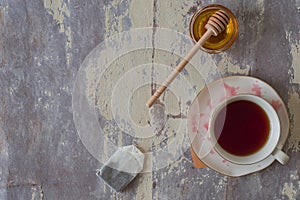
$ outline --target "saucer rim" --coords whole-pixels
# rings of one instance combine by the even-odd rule
[[[197,94],[190,105],[189,109],[188,110],[188,114],[190,111],[191,105],[193,105],[197,99],[200,94],[204,91],[204,89],[223,80],[223,83],[225,79],[232,79],[237,78],[248,79],[247,82],[249,82],[249,80],[256,80],[265,84],[272,89],[275,94],[281,102],[282,107],[284,112],[284,116],[288,119],[286,124],[285,125],[286,133],[284,137],[280,140],[278,141],[283,144],[276,147],[281,150],[282,150],[284,146],[286,143],[289,133],[290,126],[290,122],[288,118],[288,115],[286,107],[281,97],[278,93],[271,85],[260,79],[256,77],[245,75],[234,75],[230,76],[224,76],[221,78],[214,80],[211,82],[205,85]],[[256,170],[250,170],[249,172],[232,174],[228,174],[219,170],[215,169],[214,167],[209,165],[207,161],[204,160],[206,159],[200,159],[193,147],[193,144],[190,137],[189,138],[190,134],[188,133],[188,137],[191,145],[192,150],[195,152],[195,155],[200,161],[204,163],[206,167],[219,173],[230,177],[238,177],[246,175],[260,171],[266,168],[272,164],[276,159],[271,155],[268,156],[264,159],[259,162],[258,163],[260,163],[265,161],[266,160],[271,158],[273,160],[269,162],[271,163],[267,163],[262,167]],[[249,166],[257,164],[257,163],[252,163],[254,164],[243,164],[244,167],[245,166]],[[239,93],[242,94],[248,94],[257,96],[257,95],[250,93]],[[229,162],[235,165],[242,165],[228,161]],[[279,116],[278,115],[279,119],[279,120],[281,124],[281,120]],[[190,132],[189,131],[188,126],[187,128],[187,132]],[[209,156],[209,154],[205,156],[205,157]],[[265,98],[264,99],[268,102]]]

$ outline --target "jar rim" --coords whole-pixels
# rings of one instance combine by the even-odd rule
[[[222,48],[218,49],[214,49],[206,48],[203,46],[201,46],[201,50],[210,53],[219,53],[224,51],[231,47],[237,38],[238,34],[238,22],[236,16],[226,7],[222,5],[218,4],[209,4],[205,6],[196,11],[190,20],[189,27],[190,36],[195,44],[197,41],[194,34],[193,27],[194,29],[194,24],[198,16],[204,12],[210,10],[215,9],[224,10],[229,16],[233,23],[234,28],[234,32],[231,37],[230,39]]]

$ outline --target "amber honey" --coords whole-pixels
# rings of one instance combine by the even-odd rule
[[[196,13],[194,15],[191,21],[190,26],[190,32],[192,39],[196,42],[199,40],[206,31],[205,25],[212,14],[219,10],[223,10],[227,13],[230,18],[230,20],[225,30],[220,33],[216,36],[211,36],[206,42],[203,46],[202,50],[203,50],[210,53],[218,53],[223,51],[227,49],[233,44],[237,37],[238,31],[238,23],[236,18],[232,12],[230,10],[223,6],[214,4],[211,4],[201,9]]]

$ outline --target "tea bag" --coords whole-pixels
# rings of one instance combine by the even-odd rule
[[[144,155],[138,148],[133,145],[128,146],[120,147],[109,159],[102,167],[99,171],[98,169],[96,175],[102,179],[109,186],[116,191],[120,191],[126,187],[138,174],[138,173],[142,171],[143,167],[144,159]]]

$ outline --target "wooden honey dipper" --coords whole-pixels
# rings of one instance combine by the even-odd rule
[[[195,45],[188,53],[163,83],[150,98],[147,102],[145,106],[151,107],[154,103],[160,96],[181,71],[192,58],[201,47],[212,35],[216,36],[220,33],[225,30],[228,24],[230,19],[225,11],[219,10],[213,14],[209,19],[205,27],[207,30],[204,34],[198,41]]]

